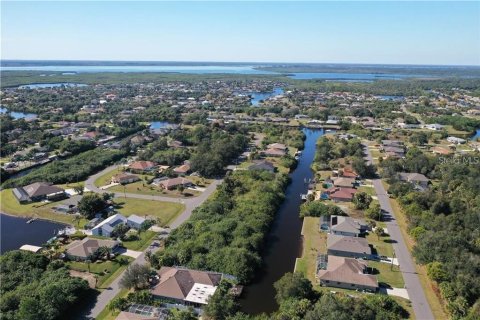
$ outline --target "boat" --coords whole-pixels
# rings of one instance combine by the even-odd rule
[[[35,221],[36,220],[38,219],[35,217],[33,218],[32,218],[26,221],[27,224],[29,224]]]

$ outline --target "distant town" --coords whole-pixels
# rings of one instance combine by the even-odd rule
[[[457,77],[437,76],[430,78],[406,77],[385,80],[323,79],[313,76],[291,77],[286,74],[222,74],[72,73],[10,70],[2,72],[1,105],[1,169],[2,257],[1,313],[7,319],[330,319],[334,308],[345,310],[348,319],[476,319],[479,315],[480,284],[478,280],[480,165],[480,77],[460,77],[462,70],[452,70]],[[269,67],[280,73],[281,66]]]

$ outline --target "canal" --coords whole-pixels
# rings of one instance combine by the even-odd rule
[[[293,272],[296,258],[301,255],[302,247],[301,231],[302,225],[302,221],[299,217],[299,209],[302,202],[299,195],[307,193],[307,185],[304,181],[313,177],[313,173],[310,168],[312,162],[314,158],[316,141],[324,134],[323,130],[305,128],[303,131],[306,136],[305,147],[299,161],[296,169],[290,174],[291,182],[286,190],[286,198],[276,215],[274,222],[267,238],[266,247],[263,255],[264,267],[258,275],[254,282],[245,288],[244,294],[241,300],[242,311],[251,314],[256,314],[264,312],[269,313],[276,310],[278,307],[275,301],[275,292],[273,284],[287,272]]]
[[[27,224],[28,218],[13,217],[8,215],[0,214],[0,226],[1,230],[0,237],[0,253],[2,254],[7,251],[19,249],[22,245],[27,244],[40,246],[56,235],[59,230],[64,229],[66,225],[59,223],[43,220],[36,220],[31,223]]]

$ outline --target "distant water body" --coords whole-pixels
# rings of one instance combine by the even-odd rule
[[[16,112],[11,112],[7,109],[3,107],[0,107],[0,114],[8,113],[11,116],[15,119],[24,119],[29,120],[37,118],[37,114],[30,113]]]
[[[103,66],[99,65],[95,66],[59,66],[33,66],[11,67],[2,67],[2,71],[41,71],[50,72],[77,73],[119,72],[127,73],[134,72],[149,72],[156,73],[160,72],[171,73],[196,74],[278,74],[273,72],[255,69],[251,66],[142,66],[138,65],[132,66]]]
[[[25,244],[40,246],[56,235],[59,230],[64,229],[66,225],[44,220],[36,220],[29,224],[26,223],[28,219],[24,218],[14,217],[2,214],[0,214],[0,227],[1,231],[0,238],[0,253],[2,254],[8,251],[18,249]]]

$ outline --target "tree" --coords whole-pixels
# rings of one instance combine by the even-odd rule
[[[230,316],[234,315],[239,309],[239,305],[229,291],[232,286],[231,284],[223,280],[213,295],[208,299],[208,303],[204,309],[205,314],[204,315],[206,319],[222,320],[226,319]]]
[[[311,282],[307,279],[300,273],[287,273],[280,279],[274,283],[274,287],[276,291],[275,300],[280,304],[284,301],[290,298],[301,299],[305,298],[310,299],[315,296]]]
[[[442,282],[448,280],[448,275],[445,271],[442,263],[437,261],[435,261],[428,264],[427,265],[427,274],[429,278],[437,282]]]
[[[128,289],[134,288],[135,290],[144,288],[148,286],[148,281],[150,274],[150,269],[148,266],[137,264],[131,264],[126,270],[120,282],[121,287]]]
[[[358,209],[362,210],[367,209],[372,201],[372,197],[365,192],[358,192],[354,195],[353,200],[353,202],[355,206],[356,209]]]
[[[374,232],[377,236],[378,239],[380,239],[381,235],[382,237],[384,233],[384,229],[382,227],[378,226],[376,228],[375,226]]]
[[[123,223],[120,223],[114,227],[111,233],[112,237],[116,237],[121,239],[122,240],[124,239],[126,234],[130,229],[130,228],[127,224]]]
[[[78,209],[80,213],[88,219],[92,219],[95,215],[97,213],[105,208],[106,204],[102,198],[97,194],[95,193],[91,193],[93,194],[87,194],[82,197],[78,204]]]
[[[365,211],[365,215],[370,219],[377,220],[375,221],[380,221],[382,218],[382,213],[380,205],[378,203],[374,203]]]
[[[84,190],[84,186],[82,185],[77,185],[73,187],[75,193],[80,194],[78,195],[83,195]]]

